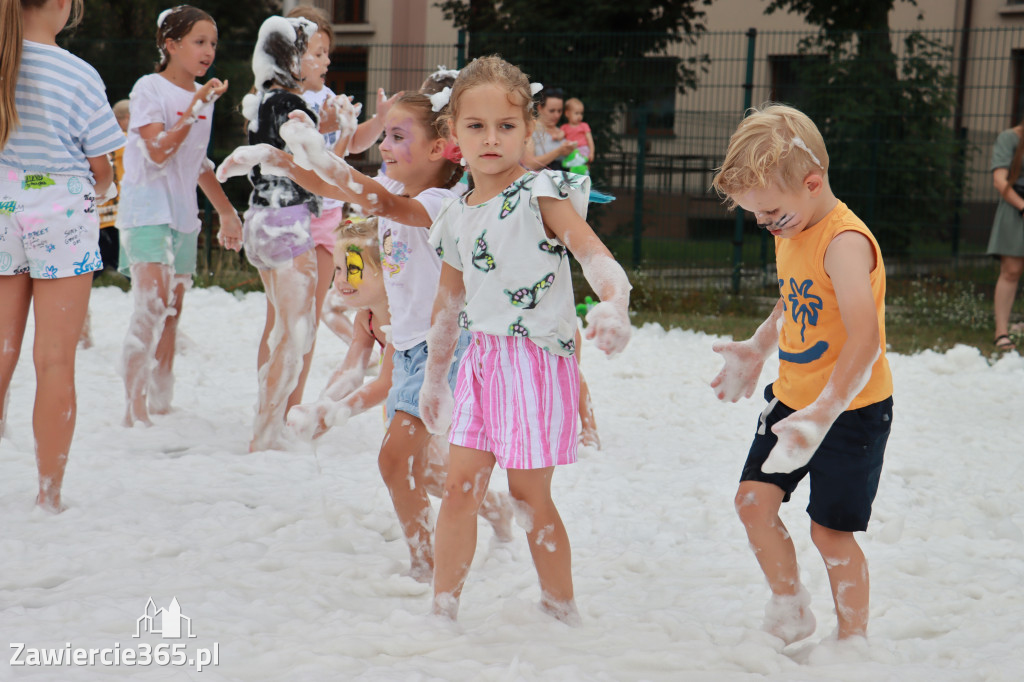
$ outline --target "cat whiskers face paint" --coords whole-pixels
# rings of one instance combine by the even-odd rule
[[[769,223],[757,223],[757,227],[771,231],[776,230],[781,230],[799,217],[794,213],[787,213],[777,220]]]

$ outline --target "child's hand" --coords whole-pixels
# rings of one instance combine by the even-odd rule
[[[632,328],[626,310],[608,301],[602,301],[593,307],[587,314],[585,319],[587,323],[586,339],[595,339],[596,347],[609,355],[613,355],[623,350],[631,337]]]
[[[327,411],[327,405],[319,401],[314,403],[295,405],[287,413],[286,426],[301,440],[308,441],[327,430],[327,426],[324,421]]]
[[[712,380],[710,385],[720,400],[732,402],[738,401],[741,397],[750,398],[753,394],[760,376],[766,357],[762,350],[756,346],[751,338],[742,342],[724,341],[715,342],[712,346],[712,350],[722,355],[724,360],[724,365],[716,377]]]
[[[220,227],[218,231],[217,238],[222,247],[238,252],[242,247],[242,225],[237,213],[233,210],[224,214],[218,214],[220,219]]]
[[[442,372],[439,379],[433,378],[429,373],[425,379],[419,395],[419,405],[422,419],[430,434],[443,435],[447,433],[451,423],[454,403],[450,387],[445,376]]]
[[[196,115],[196,113],[202,104],[213,103],[228,90],[228,81],[221,81],[216,78],[210,78],[196,93],[193,99],[193,105],[191,108],[192,115]]]
[[[280,126],[279,133],[281,137],[287,144],[296,165],[307,170],[313,170],[321,156],[326,154],[326,146],[323,138],[311,119],[303,111],[294,111],[289,114],[289,119]]]
[[[358,126],[358,117],[361,113],[362,105],[354,103],[351,97],[344,95],[338,95],[326,101],[321,109],[322,114],[330,118],[334,123],[340,138],[348,140],[353,136]],[[349,144],[345,143],[343,147],[347,150]]]
[[[764,473],[788,473],[807,465],[817,450],[837,416],[823,409],[815,402],[807,407],[792,414],[774,425],[771,430],[778,436],[778,441],[761,468]]]
[[[401,91],[388,98],[383,88],[380,88],[377,93],[376,110],[375,117],[379,119],[382,125],[385,117],[400,95],[403,94]]]

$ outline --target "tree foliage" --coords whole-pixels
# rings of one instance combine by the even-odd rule
[[[583,100],[598,150],[614,149],[619,141],[610,134],[616,113],[641,107],[651,101],[695,88],[707,62],[707,55],[686,60],[665,56],[666,48],[680,43],[693,44],[705,31],[703,7],[711,4],[711,0],[589,0],[584,3],[538,2],[534,0],[445,0],[435,3],[455,27],[468,33],[468,57],[496,53],[519,66],[535,81],[560,88]]]
[[[898,0],[771,0],[766,12],[784,9],[805,14],[807,21],[820,27],[819,34],[801,43],[802,58],[798,72],[800,101],[791,103],[805,111],[819,125],[830,154],[830,181],[836,192],[871,227],[887,255],[907,256],[917,241],[944,238],[955,219],[956,205],[966,179],[962,167],[963,143],[950,125],[955,101],[955,80],[950,70],[951,47],[916,30],[896,39],[889,29],[888,14]]]

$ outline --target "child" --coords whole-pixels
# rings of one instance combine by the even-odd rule
[[[33,420],[39,486],[35,504],[51,512],[62,511],[61,488],[76,419],[75,372],[76,347],[88,307],[93,271],[102,268],[98,245],[97,198],[107,198],[113,175],[107,155],[126,143],[106,99],[104,84],[93,67],[56,45],[56,35],[67,25],[77,25],[83,10],[83,0],[0,0],[0,42],[5,56],[0,61],[0,197],[4,197],[5,210],[0,211],[0,406],[0,435],[4,426],[8,391],[22,345],[29,309],[33,308],[35,327],[33,357],[37,381]]]
[[[322,10],[308,5],[298,5],[287,14],[287,18],[304,18],[316,24],[317,30],[310,40],[302,61],[301,83],[303,88],[302,98],[313,112],[320,116],[324,104],[336,95],[324,82],[330,62],[330,51],[333,44],[333,28]],[[317,283],[315,292],[314,315],[316,328],[324,312],[324,302],[330,289],[334,268],[332,255],[335,241],[335,231],[342,221],[344,202],[324,196],[320,215],[311,219],[310,228],[314,243],[317,266]],[[350,143],[354,154],[363,151],[374,143],[381,132],[383,119],[394,100],[385,98],[382,90],[378,92],[377,113],[374,118],[359,125]],[[330,328],[346,342],[350,342],[354,331],[351,323],[337,307],[336,297],[330,309]],[[288,401],[289,408],[301,402],[315,344],[315,336],[309,353],[304,356],[303,367],[298,383]],[[341,138],[337,129],[323,133],[325,141],[339,156],[344,156],[349,150],[336,147]]]
[[[295,406],[288,412],[288,423],[302,438],[319,438],[332,427],[343,425],[350,416],[363,412],[383,402],[391,388],[394,348],[388,341],[384,330],[391,323],[381,263],[377,218],[347,220],[341,228],[334,252],[337,269],[333,287],[349,307],[357,310],[354,322],[355,333],[343,362],[332,375],[324,392],[315,403]],[[425,446],[425,482],[427,491],[432,495],[440,497],[447,467],[447,444],[441,437],[431,436]],[[511,539],[511,507],[506,497],[490,491],[481,508],[481,515],[491,523],[498,539],[505,542]],[[363,379],[375,345],[381,349],[382,366],[376,378],[364,384]]]
[[[411,553],[411,577],[428,583],[433,570],[431,507],[425,484],[423,449],[429,435],[420,418],[419,395],[427,353],[425,337],[430,327],[430,307],[434,297],[441,268],[439,256],[427,240],[429,227],[444,201],[455,196],[451,189],[462,175],[462,167],[445,157],[446,143],[429,97],[418,93],[402,93],[385,118],[385,137],[378,147],[387,167],[387,184],[398,183],[399,193],[349,167],[343,160],[326,149],[308,117],[296,113],[279,131],[295,154],[295,164],[288,155],[266,146],[236,149],[218,169],[222,177],[237,172],[255,160],[273,163],[276,173],[284,173],[318,195],[332,196],[358,205],[379,218],[379,237],[391,316],[391,334],[395,348],[393,380],[386,404],[390,422],[379,454],[379,467],[390,493]],[[334,100],[344,112],[345,129],[351,129],[356,113],[345,97]],[[449,380],[454,383],[455,365],[449,368]]]
[[[434,613],[454,619],[476,544],[476,518],[495,462],[507,470],[510,494],[528,513],[527,536],[541,586],[543,609],[568,623],[579,619],[574,605],[569,540],[550,493],[554,466],[575,462],[579,379],[575,350],[576,316],[566,250],[570,244],[588,281],[603,300],[588,313],[588,334],[606,354],[621,351],[629,340],[628,302],[630,286],[624,272],[585,221],[590,178],[558,172],[526,170],[520,165],[533,129],[531,86],[520,69],[494,56],[477,59],[461,70],[451,94],[448,128],[472,170],[475,189],[460,199],[449,202],[432,227],[431,240],[444,260],[430,334],[427,374],[420,397],[424,422],[433,433],[444,433],[451,418],[452,396],[443,379],[461,326],[472,333],[472,342],[461,363],[457,381],[448,474],[435,537]]]
[[[285,178],[264,172],[257,166],[248,174],[253,187],[244,226],[244,245],[247,258],[259,270],[267,297],[267,314],[258,354],[259,397],[250,451],[280,447],[289,401],[300,381],[304,356],[310,351],[315,331],[315,294],[318,273],[315,246],[310,230],[310,222],[321,210],[321,198]],[[252,143],[265,143],[283,150],[285,143],[277,131],[291,112],[300,111],[310,116],[316,116],[301,97],[302,60],[310,40],[318,33],[316,24],[306,19],[275,16],[267,19],[261,27],[253,58],[256,92],[243,99],[243,112],[249,121],[248,140]],[[326,129],[331,126],[324,115]]]
[[[568,123],[561,125],[560,129],[565,133],[565,139],[577,145],[574,152],[569,154],[563,161],[563,165],[568,171],[584,174],[588,173],[588,167],[593,161],[595,147],[590,127],[583,119],[584,113],[584,104],[577,98],[569,98],[565,103],[565,113]]]
[[[892,381],[885,353],[884,303],[885,273],[881,252],[868,227],[833,195],[828,179],[828,156],[820,132],[807,116],[788,106],[770,105],[752,111],[732,136],[724,162],[713,182],[718,192],[753,215],[759,225],[774,236],[781,297],[774,310],[749,341],[716,343],[712,348],[724,356],[725,366],[711,383],[719,399],[733,401],[753,393],[765,358],[778,346],[780,361],[779,378],[765,389],[766,406],[742,473],[734,504],[773,594],[765,610],[765,629],[788,643],[810,636],[816,627],[807,592],[800,583],[794,545],[777,512],[803,478],[810,473],[811,538],[825,561],[838,619],[838,638],[867,635],[869,590],[867,562],[852,533],[866,529],[878,483],[892,415]]]
[[[124,346],[123,363],[126,404],[124,425],[151,424],[150,413],[164,414],[170,411],[173,388],[173,366],[177,330],[183,307],[183,297],[196,270],[198,237],[201,226],[195,189],[197,184],[210,200],[221,219],[219,237],[226,248],[240,249],[241,227],[238,216],[213,174],[213,166],[206,158],[215,100],[226,91],[228,83],[212,78],[201,86],[193,80],[204,75],[214,60],[218,35],[215,21],[204,11],[185,4],[160,13],[155,40],[162,56],[154,72],[137,80],[130,95],[130,123],[124,163],[123,195],[119,203],[117,225],[121,232],[120,272],[131,276],[134,306]]]

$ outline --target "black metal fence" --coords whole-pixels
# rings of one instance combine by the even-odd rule
[[[624,34],[570,35],[476,35],[449,45],[345,45],[334,52],[328,84],[364,103],[364,116],[374,114],[374,92],[415,88],[437,65],[458,66],[477,53],[496,52],[524,66],[532,79],[582,98],[597,140],[597,156],[592,168],[596,186],[618,198],[610,205],[592,207],[591,222],[624,263],[640,269],[672,289],[716,287],[735,290],[774,286],[772,243],[743,216],[730,213],[708,187],[731,134],[748,107],[769,100],[788,102],[806,111],[821,127],[831,156],[830,178],[835,193],[863,217],[882,242],[890,274],[956,268],[983,255],[996,200],[987,164],[996,134],[1024,117],[1024,29],[977,29],[967,33],[950,31],[861,34],[831,46],[820,43],[811,33],[750,31],[708,34],[641,54],[625,48],[644,37]],[[221,43],[214,74],[231,80],[230,92],[218,105],[210,156],[216,161],[245,139],[238,104],[253,82],[248,63],[252,45]],[[111,101],[127,96],[135,79],[151,70],[153,49],[149,40],[72,41],[67,46],[90,61],[104,75]],[[352,161],[370,170],[380,163],[374,148]],[[239,207],[248,190],[243,179],[227,187]]]

